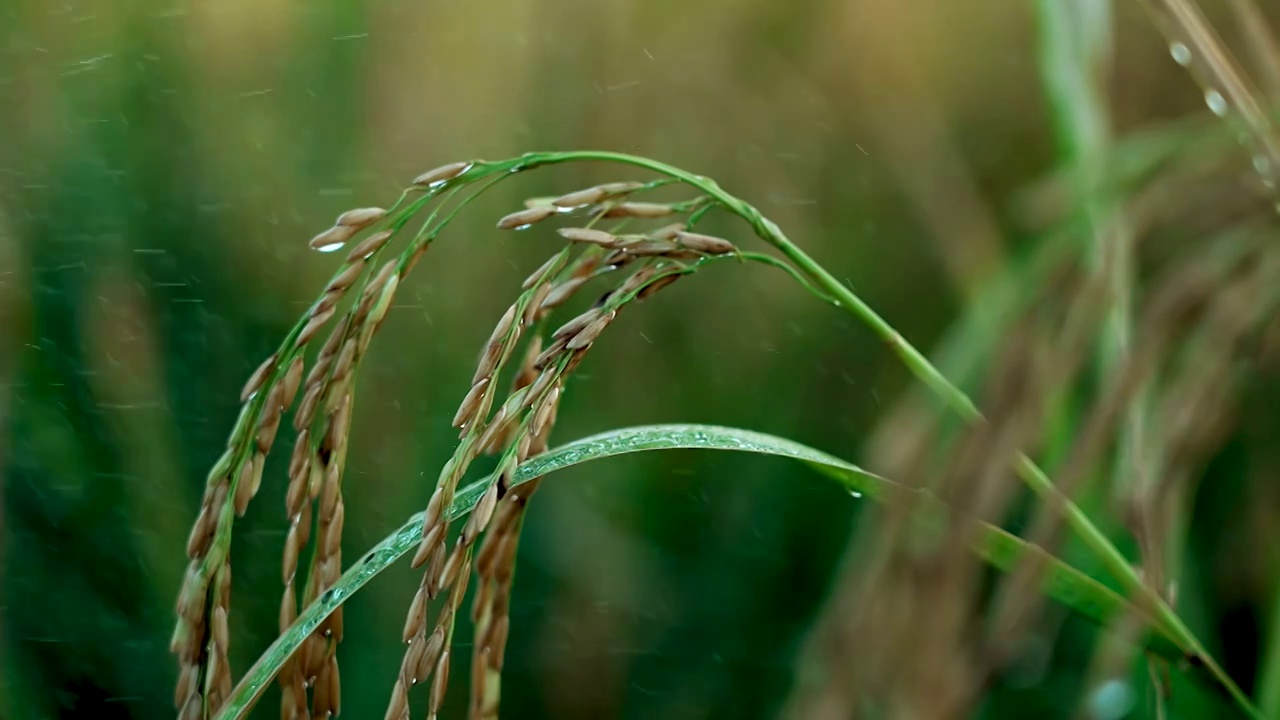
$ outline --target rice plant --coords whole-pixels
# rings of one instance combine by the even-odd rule
[[[274,681],[280,687],[282,718],[337,716],[342,706],[337,648],[343,637],[343,603],[375,576],[409,553],[422,581],[406,607],[401,668],[389,687],[386,718],[438,717],[455,667],[469,662],[469,718],[498,717],[521,526],[540,482],[553,471],[595,459],[645,450],[705,448],[789,457],[884,505],[884,514],[861,532],[804,661],[788,711],[797,717],[962,716],[978,701],[978,690],[1020,652],[1048,597],[1127,641],[1100,647],[1090,676],[1102,684],[1130,662],[1129,647],[1145,650],[1157,696],[1168,697],[1168,671],[1215,688],[1236,711],[1254,718],[1265,714],[1219,665],[1176,610],[1175,547],[1188,491],[1179,469],[1211,443],[1214,419],[1228,412],[1234,385],[1263,345],[1280,295],[1280,259],[1265,240],[1270,223],[1247,216],[1229,232],[1172,253],[1149,253],[1139,238],[1160,213],[1143,210],[1142,194],[1161,192],[1180,175],[1164,168],[1126,178],[1127,146],[1110,139],[1104,96],[1109,37],[1107,4],[1074,5],[1040,2],[1044,70],[1072,173],[1068,205],[1079,210],[1083,240],[1049,241],[1030,265],[992,287],[1025,286],[977,303],[1005,339],[967,345],[991,348],[990,357],[950,363],[963,375],[988,367],[983,408],[871,307],[753,206],[708,178],[649,158],[604,151],[536,152],[505,160],[456,161],[418,175],[389,208],[353,208],[309,242],[314,251],[347,254],[322,292],[242,390],[243,410],[212,473],[187,548],[189,560],[172,646],[182,665],[174,702],[181,718],[242,718]],[[817,300],[844,312],[873,332],[959,424],[938,424],[916,395],[885,419],[885,472],[872,472],[785,439],[722,426],[672,425],[627,428],[553,447],[550,438],[565,385],[620,312],[699,272],[728,272],[745,262],[781,270]],[[459,442],[441,470],[426,508],[353,563],[342,563],[345,457],[361,363],[398,290],[459,213],[497,183],[556,165],[586,161],[650,175],[529,200],[496,224],[548,246],[548,259],[528,276],[494,326],[453,420]],[[263,467],[283,417],[290,410],[297,437],[288,465],[279,637],[237,682],[228,665],[232,530],[263,482]],[[1212,113],[1238,123],[1263,188],[1273,189],[1276,136],[1261,99],[1191,2],[1148,3],[1177,63],[1192,69]],[[1131,509],[1127,528],[1141,552],[1136,566],[1090,515],[1100,466]],[[1056,399],[1092,384],[1052,476],[1037,461]],[[859,665],[853,644],[898,649],[889,665],[873,672]],[[742,237],[708,236],[699,225],[712,213],[737,219]],[[1084,551],[1090,573],[1056,556],[1068,532]],[[552,323],[562,305],[586,292],[600,295],[583,313]],[[471,652],[460,652],[457,624],[471,587]],[[462,483],[475,459],[496,455],[496,470],[469,484]],[[1028,514],[1024,533],[1002,530],[1002,519]],[[998,572],[994,587],[984,591],[982,564]],[[1174,162],[1158,155],[1141,160],[1149,169]],[[974,637],[973,617],[985,617],[988,627]],[[748,235],[772,252],[750,249]]]
[[[337,648],[343,637],[342,604],[369,579],[408,552],[424,573],[405,617],[403,662],[389,692],[387,718],[410,718],[415,686],[426,685],[426,717],[438,717],[457,652],[456,625],[473,572],[470,717],[497,717],[520,525],[542,476],[553,469],[620,452],[669,447],[713,447],[794,457],[904,514],[901,533],[940,533],[1009,575],[983,660],[965,664],[971,673],[1001,661],[1040,590],[1100,623],[1131,619],[1148,648],[1219,689],[1249,716],[1262,716],[1176,613],[1164,588],[1142,574],[1068,495],[1091,470],[1114,433],[1116,418],[1191,315],[1202,313],[1215,350],[1246,345],[1277,303],[1278,259],[1252,237],[1197,252],[1190,270],[1177,266],[1168,291],[1152,299],[1141,352],[1121,352],[1057,485],[1020,447],[1033,446],[1044,395],[1072,381],[1097,326],[1108,286],[1092,273],[1069,267],[1062,278],[1070,303],[1029,318],[1026,335],[1048,333],[1063,344],[1054,358],[1030,357],[1015,343],[999,382],[1006,396],[988,417],[880,315],[787,237],[778,225],[710,179],[654,160],[610,152],[534,152],[506,161],[458,161],[421,174],[388,209],[362,208],[346,212],[309,244],[321,253],[351,250],[319,297],[244,386],[242,413],[213,472],[188,547],[190,562],[179,602],[173,649],[183,663],[175,700],[181,718],[243,717],[273,679],[282,687],[281,717],[330,716],[341,710]],[[764,263],[784,271],[816,298],[852,315],[876,333],[926,387],[972,428],[958,443],[937,488],[902,484],[784,440],[723,428],[674,426],[623,430],[549,451],[549,438],[565,384],[620,312],[701,271],[727,271],[742,262]],[[549,166],[591,160],[656,174],[656,180],[611,182],[553,198],[534,198],[497,222],[497,228],[566,242],[528,277],[480,351],[476,372],[452,422],[461,433],[424,512],[344,571],[341,556],[344,461],[360,364],[399,288],[460,211],[499,182]],[[302,399],[292,419],[298,435],[289,466],[279,639],[236,684],[227,662],[231,585],[228,555],[235,518],[244,514],[262,481],[262,467],[281,420],[301,391]],[[978,481],[987,473],[1019,476],[1042,505],[1029,543],[991,524],[1008,498],[983,497],[1002,484]],[[1073,532],[1121,590],[1117,594],[1050,554],[1060,526]],[[697,226],[710,213],[728,213],[778,255],[740,249],[742,242],[700,233]],[[548,332],[550,315],[591,283],[605,288],[592,307]],[[464,488],[459,487],[472,462],[484,452],[498,455],[496,472]],[[977,676],[929,702],[964,706],[964,689],[981,685]],[[687,195],[675,201],[649,202],[645,194],[675,187]],[[330,334],[303,373],[308,344],[331,324]],[[1207,380],[1199,376],[1187,392],[1203,397]],[[499,393],[503,372],[511,375],[509,392]],[[966,566],[956,558],[941,565],[949,571]],[[1175,406],[1164,417],[1175,419],[1189,411]],[[556,234],[539,232],[564,220]],[[1196,402],[1174,393],[1169,402]]]

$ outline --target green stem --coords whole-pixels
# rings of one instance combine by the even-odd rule
[[[1280,590],[1275,596],[1273,609],[1270,620],[1271,626],[1266,649],[1266,655],[1260,669],[1258,697],[1261,707],[1265,713],[1275,717],[1280,711]]]
[[[914,375],[966,421],[979,423],[983,416],[971,399],[950,381],[920,352],[900,335],[891,325],[860,298],[787,237],[780,228],[752,206],[726,192],[714,181],[652,159],[608,151],[531,152],[518,159],[488,165],[487,170],[520,171],[540,166],[574,161],[597,160],[636,166],[678,179],[708,195],[750,224],[758,236],[781,252],[830,297],[865,324],[888,345]],[[1165,601],[1142,581],[1122,553],[1070,499],[1059,493],[1047,475],[1026,454],[1018,454],[1015,469],[1034,493],[1057,507],[1068,525],[1122,586],[1125,593],[1134,598],[1163,626],[1187,654],[1189,662],[1203,664],[1247,715],[1257,718],[1263,717],[1237,685],[1208,654],[1202,644]]]

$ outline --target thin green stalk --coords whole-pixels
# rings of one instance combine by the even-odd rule
[[[970,423],[982,421],[982,414],[968,396],[941,374],[933,364],[866,303],[787,237],[780,228],[752,206],[723,190],[715,181],[648,158],[607,151],[531,152],[517,160],[494,164],[508,171],[518,171],[545,165],[584,160],[610,161],[643,168],[678,179],[708,195],[750,224],[760,238],[772,245],[790,260],[822,290],[879,336],[917,378],[931,389],[955,412]],[[1136,599],[1171,635],[1187,655],[1188,663],[1204,665],[1245,713],[1256,718],[1263,717],[1234,682],[1208,654],[1202,644],[1162,597],[1146,586],[1121,552],[1071,500],[1059,493],[1047,475],[1026,454],[1018,454],[1015,470],[1041,499],[1054,504],[1070,527],[1120,584],[1126,594]]]

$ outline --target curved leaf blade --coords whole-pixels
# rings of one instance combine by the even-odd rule
[[[519,465],[515,475],[516,485],[589,461],[652,450],[703,449],[754,453],[796,460],[839,482],[847,490],[872,499],[912,499],[941,520],[956,519],[941,502],[925,491],[911,488],[862,469],[852,463],[788,439],[742,429],[708,425],[672,424],[633,427],[606,432],[569,443]],[[286,661],[315,628],[364,585],[418,545],[421,538],[422,513],[417,513],[349,568],[329,591],[303,610],[294,624],[277,638],[241,680],[218,716],[218,720],[235,720],[245,716]],[[1049,566],[1043,590],[1049,596],[1096,623],[1106,623],[1124,613],[1138,613],[1153,625],[1147,637],[1147,650],[1171,659],[1182,659],[1183,653],[1167,632],[1134,605],[1099,582],[1015,536],[992,525],[968,519],[977,526],[975,553],[1000,570],[1009,570],[1031,553],[1041,556]],[[452,520],[468,514],[494,479],[491,475],[460,490],[447,512]]]

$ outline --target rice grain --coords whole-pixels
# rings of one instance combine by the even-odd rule
[[[569,340],[566,346],[567,350],[578,350],[583,349],[592,344],[615,317],[617,310],[611,310],[600,315],[587,324]]]
[[[466,427],[475,420],[486,395],[486,389],[490,383],[489,377],[485,377],[473,385],[460,405],[452,421],[452,426],[458,428]]]
[[[389,230],[384,230],[370,235],[360,242],[352,249],[347,258],[347,262],[351,263],[368,259],[371,255],[381,249],[390,240],[394,233]]]
[[[515,212],[505,216],[498,221],[497,228],[507,230],[517,230],[527,228],[552,216],[557,214],[557,209],[553,207],[540,206]]]
[[[607,218],[627,218],[652,219],[666,217],[674,213],[675,209],[670,205],[664,204],[637,202],[625,202],[606,209],[603,216]]]
[[[277,357],[274,353],[261,363],[252,374],[242,389],[240,397],[241,403],[246,402],[256,393],[261,389],[269,376],[275,369],[277,361]]]
[[[633,182],[616,182],[599,185],[565,194],[553,200],[551,204],[563,208],[572,208],[587,205],[597,204],[609,199],[632,192],[643,187],[643,183]]]
[[[352,237],[358,232],[357,228],[340,225],[336,225],[313,237],[309,242],[310,248],[323,252],[329,252],[339,249]]]
[[[473,161],[460,161],[438,167],[423,173],[412,180],[412,184],[421,187],[434,187],[453,179],[465,172],[473,165]]]
[[[368,207],[349,210],[339,215],[334,224],[338,226],[352,227],[358,231],[365,228],[382,219],[387,214],[385,209],[374,207]]]
[[[298,355],[290,364],[282,381],[281,405],[284,409],[292,406],[301,382],[303,372],[305,363],[302,357]]]
[[[675,236],[676,241],[681,245],[697,252],[715,255],[732,253],[737,251],[737,247],[732,242],[718,237],[684,231],[676,231]]]
[[[620,238],[610,233],[596,229],[572,227],[574,228],[561,228],[557,230],[558,234],[570,241],[595,245],[608,248],[613,248],[617,246]]]
[[[298,336],[295,342],[295,347],[302,347],[309,343],[324,325],[332,318],[335,313],[335,309],[331,307],[321,309],[317,307],[316,312],[312,314],[310,319]]]

